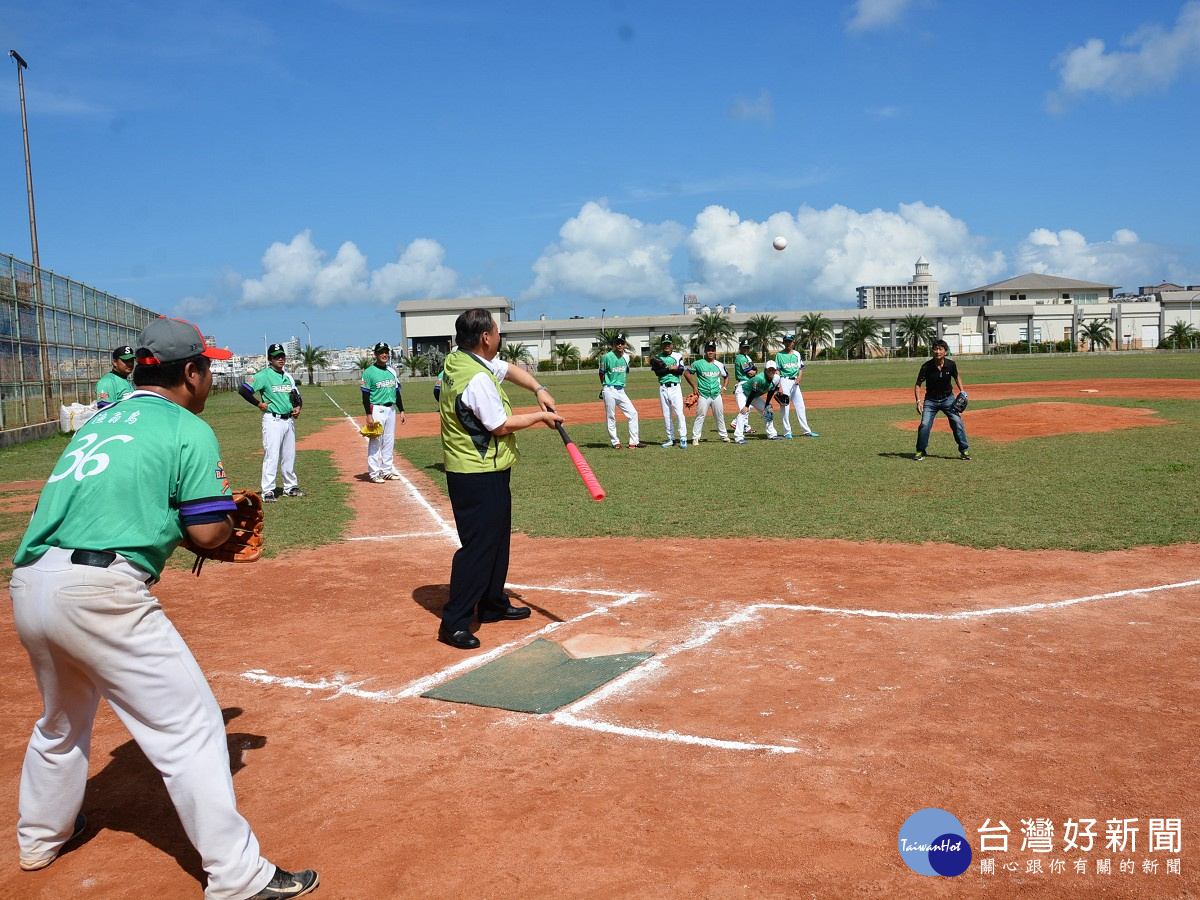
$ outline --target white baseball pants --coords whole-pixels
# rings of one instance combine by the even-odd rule
[[[740,384],[735,391],[735,401],[738,405],[738,412],[735,422],[735,440],[744,440],[745,429],[749,423],[749,414],[740,411],[747,406],[745,395]],[[750,407],[756,410],[761,414],[765,412],[765,397],[757,396],[749,403]],[[766,421],[766,433],[769,438],[778,435],[773,421]]]
[[[806,408],[798,380],[781,377],[778,392],[784,394],[789,397],[790,403],[780,411],[783,422],[785,435],[792,435],[791,415],[789,409],[794,411],[802,434],[807,434],[811,432],[806,416]]]
[[[259,892],[274,875],[274,866],[260,856],[258,841],[248,823],[237,811],[222,711],[191,652],[143,581],[147,574],[121,558],[109,569],[72,564],[69,550],[52,548],[38,562],[15,569],[10,587],[17,633],[29,656],[45,706],[27,747],[21,778],[17,835],[21,858],[30,862],[52,857],[71,835],[87,784],[91,733],[99,700],[103,696],[160,774],[191,843],[197,848],[209,881],[204,895],[211,900],[234,900]]]
[[[670,385],[660,385],[660,402],[666,433],[666,441],[674,441],[673,415],[678,425],[679,439],[686,442],[687,430],[683,402],[682,392],[679,383]]]
[[[275,490],[277,473],[281,466],[285,492],[298,488],[298,480],[294,470],[296,445],[295,436],[295,419],[291,417],[280,419],[269,413],[263,413],[262,428],[264,458],[262,470],[261,487],[263,493]]]
[[[605,406],[607,428],[611,443],[615,446],[620,443],[617,432],[616,410],[619,409],[627,419],[629,435],[629,444],[634,445],[639,444],[639,424],[638,415],[633,403],[624,389],[610,386],[603,386],[602,393]]]
[[[394,451],[396,412],[395,407],[372,405],[372,418],[383,425],[383,432],[379,438],[369,438],[368,451],[368,476],[373,477],[382,477],[394,471]]]
[[[723,408],[723,396],[719,394],[715,397],[709,398],[702,395],[698,398],[697,410],[693,426],[692,438],[693,442],[698,442],[701,438],[703,424],[706,416],[711,408],[716,423],[719,436],[724,440],[728,440],[728,435]]]

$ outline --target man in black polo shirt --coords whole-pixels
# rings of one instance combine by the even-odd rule
[[[914,389],[914,396],[917,412],[922,416],[918,432],[915,460],[919,461],[924,459],[934,419],[938,411],[943,411],[949,420],[962,459],[969,460],[968,443],[961,415],[952,409],[956,394],[952,387],[952,383],[957,385],[957,391],[965,392],[955,362],[946,358],[948,351],[947,342],[939,339],[933,344],[933,358],[925,362],[919,371]],[[923,382],[926,386],[924,402],[918,394]]]

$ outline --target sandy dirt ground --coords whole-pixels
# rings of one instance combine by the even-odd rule
[[[514,535],[510,586],[535,611],[528,621],[480,626],[481,650],[464,653],[434,641],[455,542],[448,504],[422,474],[402,465],[407,480],[377,486],[363,480],[364,439],[341,419],[304,442],[334,451],[358,514],[347,541],[243,566],[208,565],[201,578],[171,569],[155,591],[193,650],[225,711],[238,800],[269,858],[286,867],[320,869],[319,897],[784,897],[901,896],[1190,897],[1200,893],[1197,857],[1200,669],[1200,545],[1092,554],[822,541],[763,542],[752,576],[728,591],[731,573],[745,573],[745,540],[536,539]],[[155,773],[104,705],[93,737],[86,834],[42,873],[19,872],[14,839],[0,876],[0,898],[201,896],[204,876]],[[657,656],[591,696],[552,714],[536,716],[421,699],[419,691],[539,636],[582,647],[648,646]],[[0,807],[14,817],[22,754],[41,703],[8,616],[0,624]],[[956,879],[931,878],[910,872],[897,854],[898,831],[910,813],[937,806],[959,817],[975,853],[971,867]],[[1067,820],[1096,819],[1093,849],[1062,850]],[[1053,852],[1024,851],[1022,829],[1039,818],[1053,823]],[[1007,826],[1007,851],[979,852],[981,826]],[[1132,820],[1137,844],[1108,847],[1109,820]],[[1151,843],[1151,820],[1181,820],[1179,848],[1161,835]],[[1030,399],[1070,396],[1065,387],[1038,384]],[[1015,389],[997,385],[971,389],[976,400]],[[1,496],[14,503],[37,486],[7,487]]]

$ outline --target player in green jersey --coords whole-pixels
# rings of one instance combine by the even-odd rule
[[[744,385],[753,377],[758,374],[758,369],[750,355],[751,343],[748,339],[742,338],[739,344],[739,351],[734,360],[734,375],[738,386]],[[745,434],[753,434],[754,430],[747,421]]]
[[[790,409],[794,411],[803,436],[817,439],[820,435],[812,431],[807,421],[805,405],[799,384],[805,366],[800,352],[795,349],[795,334],[786,332],[784,339],[784,348],[775,354],[775,359],[780,377],[780,383],[777,393],[788,400],[781,402],[781,412],[784,428],[784,438],[789,440],[793,439]]]
[[[739,411],[735,424],[734,443],[745,444],[744,435],[751,408],[756,409],[763,414],[768,440],[782,440],[776,431],[768,405],[778,386],[779,380],[776,363],[772,359],[764,362],[764,371],[756,375],[744,384],[739,384],[735,390],[735,396]]]
[[[96,389],[96,407],[102,409],[121,400],[133,390],[128,379],[135,366],[135,353],[129,345],[124,345],[112,350],[112,369],[97,382]]]
[[[120,403],[99,411],[77,432],[52,470],[16,556],[10,587],[16,631],[29,656],[44,705],[26,750],[20,785],[17,832],[21,868],[31,872],[52,864],[67,841],[87,827],[80,810],[88,781],[90,741],[99,699],[105,699],[159,773],[208,877],[206,897],[275,900],[309,894],[320,881],[315,871],[286,872],[261,857],[257,838],[236,805],[222,711],[193,655],[149,589],[184,534],[201,547],[217,547],[231,535],[234,504],[213,431],[200,417],[212,386],[210,359],[230,359],[230,351],[207,347],[198,327],[180,319],[158,318],[137,337],[136,390]],[[92,803],[112,802],[111,797],[92,797]]]
[[[723,363],[716,360],[716,343],[710,342],[704,345],[704,359],[695,361],[689,369],[690,373],[695,377],[698,397],[695,420],[693,425],[692,438],[694,443],[700,443],[703,423],[710,409],[716,422],[719,436],[723,442],[730,442],[726,426],[723,408],[723,396],[728,380],[728,373]]]
[[[622,449],[617,432],[616,409],[620,409],[627,419],[629,435],[629,449],[640,448],[638,414],[625,389],[629,368],[629,359],[626,354],[627,340],[625,334],[618,334],[613,340],[612,349],[601,358],[598,369],[601,386],[600,399],[604,401],[608,434],[613,449]]]
[[[381,436],[370,438],[368,445],[368,476],[373,483],[382,483],[387,480],[397,480],[402,477],[394,468],[394,450],[396,419],[397,415],[402,426],[406,421],[397,371],[389,365],[391,351],[388,343],[380,342],[374,346],[374,363],[364,369],[360,385],[362,400],[368,427],[378,422],[384,427]]]
[[[296,442],[295,421],[300,415],[303,402],[293,376],[284,370],[286,355],[283,345],[275,342],[268,349],[268,366],[254,375],[249,382],[243,382],[239,389],[240,395],[262,412],[262,432],[264,455],[261,480],[262,498],[264,502],[275,502],[278,496],[275,489],[277,472],[282,468],[283,496],[299,498],[307,495],[300,489],[295,471]]]

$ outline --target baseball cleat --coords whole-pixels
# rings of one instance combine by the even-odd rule
[[[261,498],[263,502],[276,502],[277,498],[276,494],[273,490],[269,490],[264,492]]]
[[[729,443],[731,439],[726,435],[722,435],[721,438],[722,442]]]
[[[287,490],[283,493],[285,497],[300,498],[307,496],[306,492],[303,491],[298,488],[293,488],[295,489]]]
[[[386,479],[383,475],[375,475],[370,477],[370,481],[373,483],[380,484],[385,483]]]
[[[743,438],[735,438],[733,442],[739,445],[746,445],[747,441]]]
[[[82,834],[86,827],[87,822],[85,814],[79,813],[76,818],[72,833],[63,844],[50,855],[36,860],[20,859],[20,868],[25,871],[38,871],[50,865],[58,856],[62,848]]]
[[[618,450],[622,449],[622,446],[619,442],[617,443],[612,444],[613,449]]]
[[[916,461],[923,461],[926,457],[925,452],[917,451],[914,455],[913,459]]]
[[[393,470],[384,476],[384,480],[402,480],[402,475],[396,471]]]
[[[680,443],[680,448],[683,449],[687,449],[687,441],[685,440],[681,440]]]
[[[960,459],[965,460],[971,460],[971,457],[968,452],[964,451],[960,453]]]
[[[787,440],[793,440],[793,435],[791,434],[785,434],[784,437]]]
[[[252,896],[249,900],[283,900],[306,895],[317,889],[319,882],[319,876],[316,871],[308,870],[293,873],[276,866],[274,876],[262,890]]]
[[[767,437],[769,440],[774,441],[783,440],[783,437],[778,435],[772,435]]]
[[[645,446],[640,443],[630,443],[627,448],[637,450],[635,449],[640,449]]]
[[[669,440],[659,445],[663,448],[671,448],[674,444],[674,440]]]
[[[818,433],[812,432],[806,432],[804,436],[810,438],[819,438],[822,436]]]

